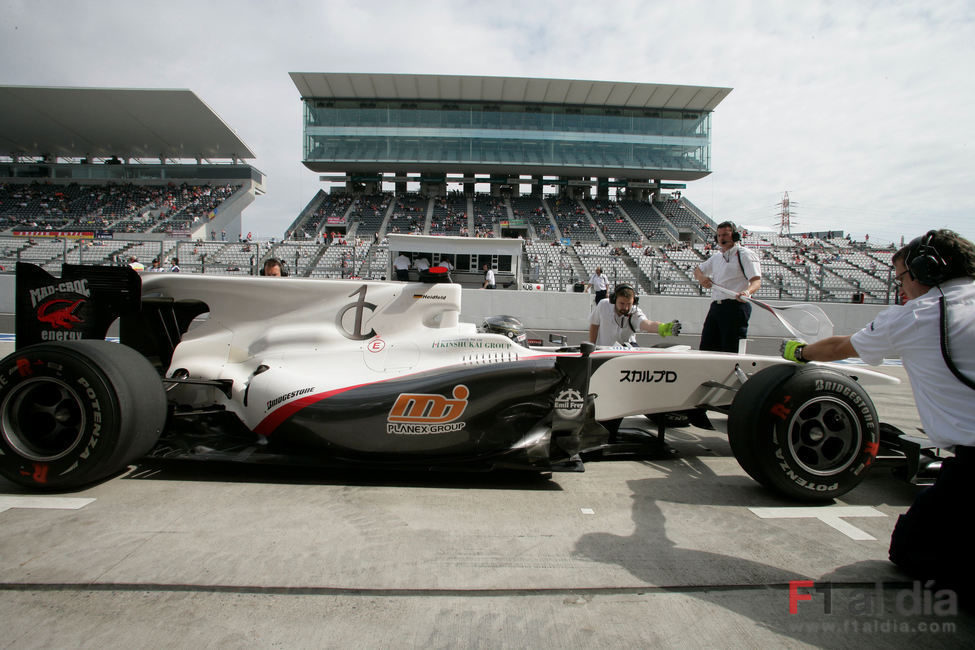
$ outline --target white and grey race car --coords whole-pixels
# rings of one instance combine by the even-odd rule
[[[434,272],[421,283],[137,273],[127,267],[64,266],[59,279],[28,263],[17,266],[17,350],[0,362],[0,475],[34,489],[70,489],[104,479],[144,456],[331,465],[355,463],[401,468],[576,470],[596,451],[634,444],[617,438],[620,418],[704,408],[728,412],[730,444],[742,467],[757,481],[793,499],[828,500],[853,488],[873,464],[881,447],[881,423],[864,386],[898,380],[859,367],[812,364],[800,367],[777,357],[700,352],[681,347],[622,350],[581,347],[528,347],[512,329],[509,336],[461,322],[461,287]],[[117,317],[121,344],[103,340]]]

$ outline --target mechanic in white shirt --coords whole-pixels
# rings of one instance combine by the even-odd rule
[[[409,281],[409,269],[411,265],[411,259],[401,252],[394,260],[393,265],[396,275],[396,280],[401,281]]]
[[[417,271],[421,273],[429,269],[430,265],[429,261],[426,257],[422,256],[414,261],[414,267]]]
[[[725,221],[717,224],[715,240],[720,250],[713,254],[693,271],[695,279],[705,288],[710,288],[712,300],[702,331],[699,349],[704,350],[737,353],[740,340],[746,338],[751,306],[745,299],[755,294],[761,286],[761,271],[759,257],[755,252],[738,244],[741,236],[733,222]],[[727,288],[730,293],[714,286]]]
[[[494,270],[490,268],[487,264],[483,264],[483,269],[485,272],[484,281],[482,287],[484,289],[496,289],[496,283]]]
[[[953,231],[932,230],[900,249],[891,259],[903,304],[889,307],[864,328],[851,336],[835,336],[808,345],[796,340],[783,342],[782,355],[792,361],[831,361],[856,356],[873,365],[881,364],[885,356],[900,356],[908,374],[924,432],[935,445],[954,450],[954,457],[945,459],[935,484],[919,494],[908,512],[900,517],[891,536],[890,559],[916,578],[935,580],[974,595],[975,565],[969,534],[962,530],[970,515],[975,489],[975,304],[975,245]],[[947,338],[942,333],[942,317],[947,325]]]
[[[608,283],[601,267],[596,267],[595,271],[591,276],[586,284],[587,290],[591,287],[595,295],[595,304],[598,304],[599,302],[607,297]]]
[[[636,340],[635,336],[636,332],[656,333],[663,337],[680,334],[681,326],[678,320],[665,323],[650,320],[636,304],[638,299],[633,288],[628,285],[620,284],[614,290],[613,294],[599,302],[590,316],[589,340],[599,346],[610,346],[626,344],[635,344]]]

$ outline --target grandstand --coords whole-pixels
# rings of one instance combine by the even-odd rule
[[[47,266],[65,257],[69,248],[91,261],[110,262],[122,254],[139,258],[171,254],[181,240],[235,240],[241,236],[241,213],[264,189],[264,175],[243,161],[255,155],[192,91],[23,87],[0,87],[0,144],[0,237],[16,238],[5,248],[13,258],[38,260]],[[58,244],[62,240],[87,240],[86,244]],[[154,241],[156,245],[138,245],[138,241]]]
[[[0,206],[0,265],[10,273],[18,260],[31,261],[55,272],[62,262],[110,264],[178,260],[184,273],[255,274],[269,256],[278,258],[292,277],[381,279],[389,273],[388,235],[396,233],[479,238],[511,237],[524,239],[521,282],[546,291],[572,291],[600,265],[611,281],[633,284],[644,294],[701,296],[691,270],[711,253],[715,222],[679,191],[710,172],[710,114],[731,89],[648,84],[479,77],[291,73],[304,103],[304,165],[322,175],[324,185],[295,217],[280,240],[251,241],[242,236],[241,211],[264,191],[263,174],[243,162],[254,155],[191,91],[23,88],[0,88],[0,110],[11,116],[0,129]],[[765,276],[759,297],[769,299],[888,303],[893,300],[890,247],[848,241],[842,234],[778,235],[748,234],[743,243],[760,251]],[[56,136],[60,127],[76,133],[73,145]],[[104,122],[90,119],[94,105],[103,113]],[[20,109],[25,105],[44,107],[33,113]]]

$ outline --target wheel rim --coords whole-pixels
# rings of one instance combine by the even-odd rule
[[[858,417],[851,407],[842,401],[827,396],[806,401],[795,413],[789,422],[788,445],[791,456],[804,471],[819,476],[829,476],[844,471],[854,462],[861,448],[863,434]]]
[[[68,454],[78,445],[85,432],[86,420],[82,401],[76,391],[63,381],[53,378],[34,378],[19,385],[9,394],[0,407],[0,428],[3,439],[13,450],[27,460],[39,462],[52,462]]]

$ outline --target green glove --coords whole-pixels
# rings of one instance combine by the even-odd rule
[[[681,325],[678,320],[666,323],[659,323],[658,328],[658,334],[663,337],[680,335]]]
[[[780,346],[780,353],[787,360],[799,363],[806,363],[806,360],[803,358],[802,351],[806,344],[806,343],[800,340],[783,340]]]

